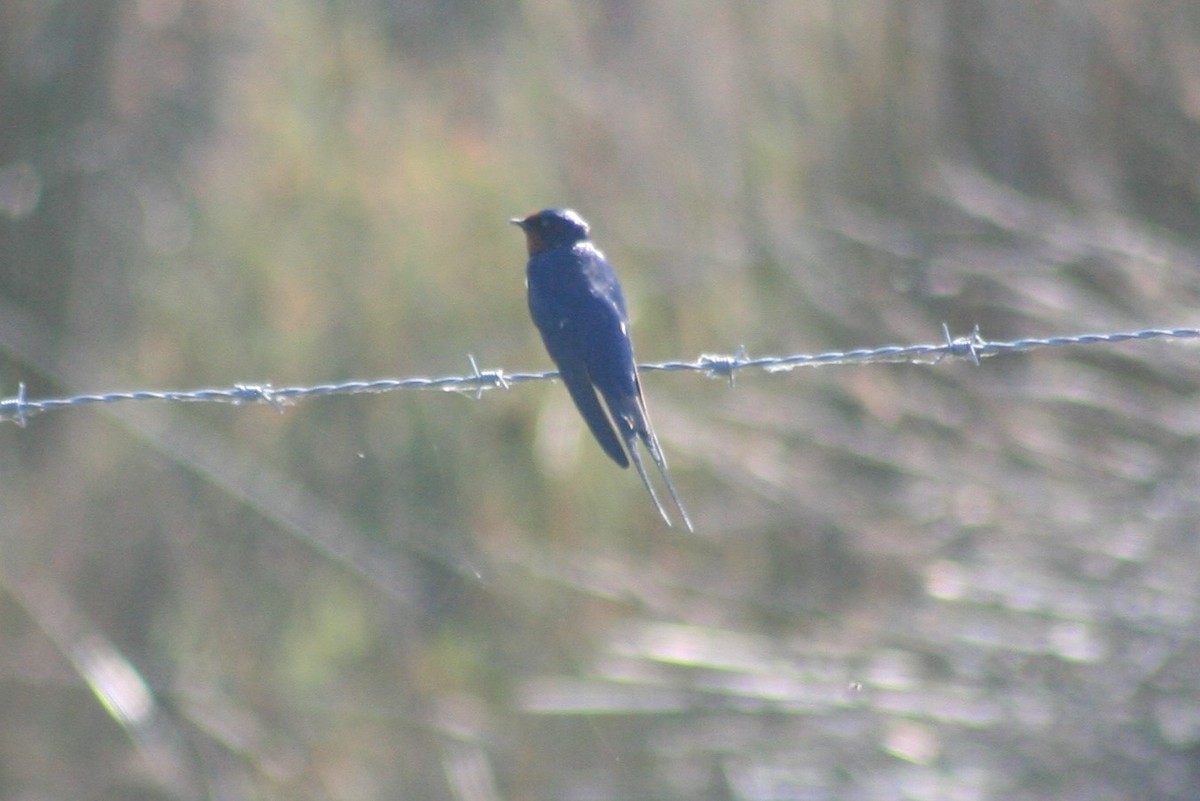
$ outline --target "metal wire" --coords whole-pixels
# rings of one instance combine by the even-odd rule
[[[502,369],[480,369],[473,356],[469,355],[470,374],[427,378],[359,380],[303,387],[276,388],[268,384],[236,384],[231,387],[188,390],[142,390],[79,395],[65,398],[28,399],[24,383],[19,385],[16,397],[0,400],[0,421],[12,421],[22,426],[34,415],[59,409],[130,401],[211,402],[237,404],[266,403],[281,411],[300,400],[319,396],[373,394],[412,389],[466,392],[480,398],[485,391],[498,388],[507,389],[516,384],[557,378],[558,371],[508,373]],[[761,369],[769,373],[789,371],[799,367],[880,363],[936,364],[948,360],[967,360],[978,366],[983,358],[1053,347],[1118,344],[1132,340],[1200,338],[1200,328],[1147,329],[1122,333],[1103,333],[1023,339],[993,343],[982,338],[977,327],[967,336],[954,337],[943,323],[943,342],[935,344],[900,345],[845,351],[750,358],[742,347],[732,355],[703,354],[695,361],[672,361],[638,365],[641,372],[695,371],[710,377],[727,377],[731,384],[738,370]]]

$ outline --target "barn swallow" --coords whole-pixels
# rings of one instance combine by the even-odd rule
[[[525,274],[530,313],[547,350],[580,413],[605,453],[624,469],[632,461],[661,516],[669,526],[673,523],[647,476],[636,444],[639,438],[657,466],[676,509],[689,532],[694,529],[671,481],[663,453],[650,423],[633,353],[627,310],[620,283],[607,257],[589,241],[589,225],[572,209],[547,209],[509,221],[525,232],[529,257]],[[607,406],[607,415],[597,396],[597,390]]]

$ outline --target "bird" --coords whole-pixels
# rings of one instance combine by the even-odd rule
[[[528,255],[526,282],[529,311],[546,348],[579,412],[605,453],[623,469],[632,461],[659,514],[669,527],[673,522],[649,479],[638,449],[639,439],[657,466],[678,515],[689,532],[695,531],[671,480],[663,453],[650,422],[634,356],[626,304],[619,280],[610,262],[589,238],[590,226],[576,211],[562,208],[548,208],[510,221],[525,233]]]

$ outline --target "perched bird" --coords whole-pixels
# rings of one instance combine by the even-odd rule
[[[624,469],[631,459],[659,512],[668,525],[673,524],[646,474],[636,443],[639,437],[659,469],[674,505],[688,530],[694,530],[667,471],[666,461],[650,423],[634,359],[625,300],[617,277],[606,256],[589,241],[589,225],[572,209],[547,209],[509,221],[524,230],[529,255],[526,276],[529,309],[547,350],[580,413],[604,451]],[[598,390],[607,408],[607,415],[596,394]]]

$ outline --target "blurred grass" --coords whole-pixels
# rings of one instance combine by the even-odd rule
[[[1191,797],[1197,725],[1166,710],[1196,706],[1193,592],[1198,371],[1189,345],[1151,343],[990,361],[981,369],[894,366],[739,377],[737,385],[658,373],[645,381],[652,413],[699,536],[663,529],[634,477],[616,470],[588,438],[560,386],[528,385],[475,402],[442,393],[320,400],[286,411],[193,407],[110,418],[101,410],[67,412],[0,429],[0,579],[0,795],[345,798],[882,798]],[[269,381],[276,385],[465,371],[467,354],[506,371],[549,367],[524,305],[522,241],[506,219],[550,204],[577,207],[623,276],[640,359],[691,358],[703,352],[790,353],[927,340],[980,323],[989,338],[1192,324],[1200,285],[1196,251],[1200,16],[1187,5],[1110,4],[605,2],[192,4],[145,1],[0,6],[0,346],[0,386],[39,393]],[[148,679],[187,745],[170,765],[171,737],[120,731],[48,642],[20,589],[30,580],[54,587]],[[34,173],[40,194],[27,208],[4,177]],[[368,556],[339,562],[329,538]]]

